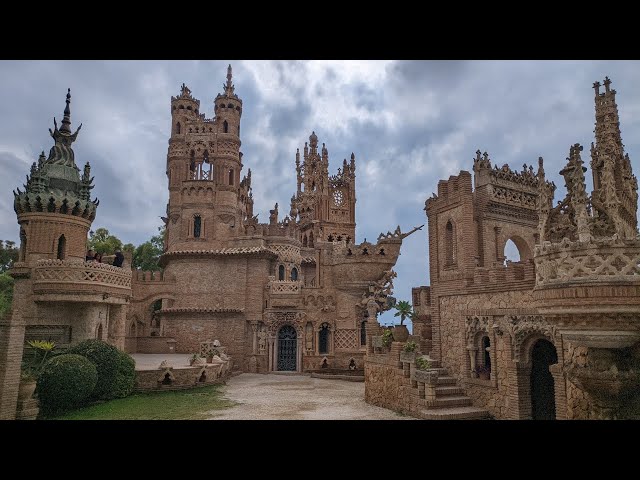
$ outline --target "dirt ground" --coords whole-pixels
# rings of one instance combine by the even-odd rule
[[[364,400],[364,383],[339,380],[316,379],[305,375],[251,374],[246,373],[232,377],[224,388],[224,398],[238,402],[237,406],[223,410],[211,412],[211,419],[259,419],[344,420],[348,419],[363,420],[386,419],[398,420],[410,418],[386,409],[367,404]]]

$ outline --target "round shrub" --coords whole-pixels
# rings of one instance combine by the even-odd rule
[[[68,353],[81,355],[87,358],[95,365],[98,375],[98,381],[94,391],[91,395],[91,399],[102,399],[111,398],[111,394],[113,390],[120,362],[119,352],[117,348],[103,341],[91,339],[81,342],[67,350]]]
[[[49,359],[45,364],[37,382],[37,393],[40,400],[40,407],[44,414],[50,414],[74,408],[83,404],[90,396],[96,385],[98,377],[97,370],[94,364],[84,357],[76,354],[63,354]]]
[[[119,360],[118,370],[111,394],[111,398],[122,398],[131,394],[134,388],[135,376],[135,361],[130,355],[122,351],[118,350]]]

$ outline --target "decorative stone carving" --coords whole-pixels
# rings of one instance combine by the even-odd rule
[[[509,315],[505,317],[504,330],[508,331],[511,336],[513,349],[513,359],[516,361],[522,361],[523,359],[521,350],[523,345],[527,338],[534,334],[539,334],[545,337],[555,344],[556,332],[556,327],[545,320],[542,315]]]

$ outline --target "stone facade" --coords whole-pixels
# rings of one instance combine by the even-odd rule
[[[418,318],[416,334],[422,336],[420,344],[437,366],[451,375],[476,407],[484,408],[495,418],[521,419],[534,418],[582,419],[595,418],[640,418],[640,402],[640,240],[637,228],[637,182],[622,144],[615,94],[607,77],[603,94],[597,81],[594,85],[596,114],[595,143],[590,147],[594,191],[587,196],[579,144],[571,146],[566,166],[560,172],[566,182],[567,196],[553,207],[554,184],[547,181],[541,157],[536,171],[530,166],[518,172],[507,166],[493,166],[487,153],[476,152],[472,174],[464,171],[438,183],[438,192],[424,204],[428,219],[430,286],[413,288],[413,302]],[[398,361],[392,353],[370,351],[365,365],[367,400],[394,409],[409,411],[423,418],[435,418],[428,408],[410,409],[405,396],[384,395],[379,392],[394,390],[398,383]],[[510,238],[521,254],[518,262],[505,261],[504,248]],[[394,371],[382,375],[380,364],[396,366]]]

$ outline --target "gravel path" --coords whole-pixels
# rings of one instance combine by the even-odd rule
[[[377,419],[410,419],[389,410],[367,404],[364,400],[364,383],[339,380],[316,379],[305,375],[252,374],[244,373],[230,379],[224,389],[224,398],[240,403],[236,407],[211,412],[211,419],[262,419],[269,420],[276,419],[329,420],[354,419],[358,420]]]

